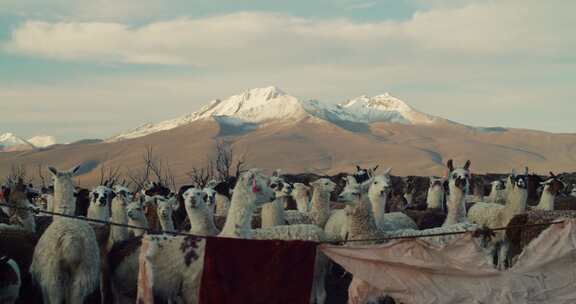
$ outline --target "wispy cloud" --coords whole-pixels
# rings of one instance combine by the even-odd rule
[[[355,3],[347,6],[346,9],[351,10],[362,9],[366,9],[371,8],[377,5],[377,3],[376,1],[373,1],[369,2]]]

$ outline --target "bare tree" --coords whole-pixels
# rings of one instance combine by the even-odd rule
[[[120,167],[108,167],[101,163],[100,168],[100,185],[102,185],[106,184],[110,186],[115,184],[119,180],[121,176]]]
[[[191,168],[193,169],[185,174],[190,178],[195,186],[203,188],[207,185],[210,180],[214,178],[214,161],[207,159],[207,163],[205,167],[197,168]]]
[[[176,186],[175,182],[175,178],[168,164],[162,160],[163,159],[155,154],[153,146],[147,145],[145,148],[145,152],[143,155],[143,166],[139,169],[128,172],[128,177],[136,186],[138,191],[144,188],[147,183],[153,181],[161,184],[175,191]]]
[[[245,156],[243,155],[236,160],[234,156],[234,151],[231,145],[223,140],[217,142],[216,147],[216,155],[215,160],[217,173],[220,180],[226,180],[232,176],[230,170],[234,166],[235,168],[234,176],[238,177],[243,171],[245,163]],[[235,166],[233,161],[237,161],[236,162]]]
[[[24,165],[20,164],[12,164],[10,168],[10,170],[8,174],[5,178],[5,184],[8,185],[16,185],[20,180],[30,182],[27,178],[27,173],[26,168]]]

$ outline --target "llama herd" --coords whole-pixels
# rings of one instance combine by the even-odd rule
[[[474,176],[470,173],[470,160],[458,169],[449,159],[446,174],[441,177],[415,177],[401,178],[391,175],[391,169],[382,170],[357,168],[355,173],[332,176],[282,175],[278,170],[269,177],[256,168],[222,181],[210,181],[206,186],[188,185],[174,191],[159,183],[150,183],[138,190],[110,181],[88,191],[74,187],[73,178],[79,167],[64,171],[49,167],[53,182],[52,187],[39,191],[21,181],[3,186],[0,195],[0,293],[0,303],[75,303],[135,303],[138,292],[139,259],[142,251],[153,266],[154,296],[157,301],[171,303],[198,303],[206,241],[200,236],[217,236],[235,238],[267,240],[302,240],[351,246],[379,244],[389,239],[433,235],[430,240],[442,245],[455,238],[455,232],[486,232],[486,228],[500,228],[519,222],[528,225],[536,213],[541,218],[576,217],[576,191],[576,186],[566,187],[564,179],[551,173],[548,177],[537,176],[526,171],[522,174]],[[521,231],[497,230],[492,238],[483,238],[483,252],[493,255],[496,268],[504,270],[514,264],[514,258],[530,238]],[[325,283],[333,268],[331,260],[319,250],[316,256],[310,303],[327,303],[331,291]],[[35,209],[72,216],[66,217],[33,212]],[[112,225],[86,221],[81,217],[120,224]],[[339,288],[347,288],[348,282],[343,282]],[[144,238],[149,248],[143,251]]]

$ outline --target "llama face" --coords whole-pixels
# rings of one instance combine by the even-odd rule
[[[464,192],[465,192],[469,189],[471,176],[470,175],[469,169],[471,162],[467,161],[463,168],[454,169],[453,162],[454,161],[450,160],[446,163],[449,170],[448,176],[449,184],[450,188],[453,189],[457,188]]]
[[[305,196],[309,197],[311,192],[311,188],[302,183],[294,183],[293,185],[292,196],[295,197],[301,197]]]
[[[171,220],[173,211],[177,209],[178,207],[176,197],[171,197],[169,198],[159,197],[160,196],[156,197],[157,205],[157,210],[158,216],[162,219],[167,220]]]
[[[443,183],[444,185],[445,179],[443,178],[435,177],[431,177],[429,178],[430,182],[430,188],[437,188],[435,187],[443,188]]]
[[[186,207],[189,208],[196,208],[205,204],[205,200],[206,194],[203,190],[195,188],[190,188],[184,192],[182,196],[183,196],[184,202]]]
[[[392,190],[392,184],[391,179],[389,175],[379,175],[374,178],[371,184],[369,189],[369,193],[371,197],[376,196],[382,197],[386,197]]]
[[[505,189],[505,186],[503,182],[499,180],[496,180],[491,183],[493,191],[494,190],[500,191]]]
[[[236,184],[233,195],[237,195],[239,193],[245,193],[248,195],[247,199],[254,203],[257,207],[269,202],[275,200],[275,194],[273,190],[270,186],[271,180],[256,169],[251,169],[243,174],[240,179]],[[239,187],[244,188],[239,191]]]
[[[554,176],[541,183],[544,187],[543,191],[546,191],[553,195],[557,195],[565,187],[564,183]]]
[[[104,186],[97,186],[90,194],[90,203],[96,206],[101,207],[105,207],[109,205],[115,195],[113,191],[109,188]]]
[[[134,194],[128,187],[121,185],[115,185],[113,188],[114,193],[118,196],[121,196],[126,200],[130,202],[131,201],[134,199]]]
[[[360,185],[357,183],[346,182],[348,183],[346,185],[340,194],[338,196],[338,202],[347,203],[352,203],[359,199],[361,195],[361,192]]]
[[[128,217],[133,220],[137,220],[141,219],[146,216],[145,215],[142,203],[139,201],[136,201],[129,203],[127,207],[126,208]]]
[[[511,177],[512,183],[514,189],[522,189],[526,190],[527,188],[528,183],[527,182],[527,176],[523,175],[515,175]]]
[[[570,194],[572,197],[576,197],[576,185],[574,184],[572,185],[572,189],[570,193]]]
[[[311,183],[312,187],[316,190],[323,192],[330,193],[334,191],[336,186],[336,184],[329,179],[325,178],[321,178]]]
[[[292,192],[292,185],[291,185],[287,183],[282,179],[277,177],[272,177],[270,183],[270,188],[274,191],[276,198],[290,196]]]
[[[209,206],[213,206],[215,205],[216,197],[216,193],[217,193],[213,188],[209,187],[203,189],[203,192],[205,196],[205,201]]]

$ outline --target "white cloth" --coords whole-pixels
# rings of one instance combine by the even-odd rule
[[[322,245],[320,249],[333,260],[352,273],[355,279],[349,290],[349,303],[365,303],[387,294],[403,303],[424,303],[428,304],[469,303],[576,303],[576,220],[567,220],[563,223],[552,225],[526,247],[513,267],[505,271],[496,270],[476,240],[468,233],[456,238],[445,245],[437,245],[422,239],[400,240],[377,246],[349,247]]]

